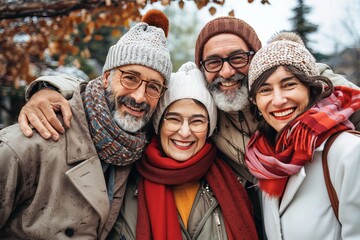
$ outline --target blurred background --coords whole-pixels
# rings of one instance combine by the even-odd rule
[[[155,8],[164,11],[170,19],[170,31],[168,39],[175,71],[184,62],[194,60],[194,48],[197,35],[206,22],[218,16],[230,15],[243,19],[253,27],[265,46],[272,35],[281,30],[290,30],[298,32],[318,61],[326,63],[332,67],[335,72],[344,75],[348,80],[360,85],[360,0],[305,0],[201,0],[102,0],[73,1],[45,0],[0,0],[0,129],[16,122],[19,111],[24,104],[24,91],[28,84],[39,76],[66,73],[89,80],[99,76],[109,47],[119,39],[124,31],[138,22],[148,9]]]

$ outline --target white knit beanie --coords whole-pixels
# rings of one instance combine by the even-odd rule
[[[153,69],[157,71],[168,81],[172,71],[172,65],[170,57],[170,53],[167,47],[167,42],[166,37],[168,29],[160,28],[163,26],[152,26],[153,22],[140,22],[133,27],[125,34],[120,38],[116,44],[110,47],[103,69],[103,73],[108,70],[121,66],[132,64],[142,65]],[[164,21],[168,23],[167,17],[160,10],[151,10],[146,14],[151,14],[156,15],[145,18],[151,20],[155,19],[156,24],[159,22]]]
[[[206,107],[209,117],[209,132],[208,137],[211,136],[216,126],[217,119],[217,115],[216,106],[214,102],[212,97],[207,88],[205,79],[203,74],[197,67],[194,62],[187,62],[181,66],[178,72],[172,74],[170,80],[167,85],[167,90],[164,95],[160,100],[156,109],[153,115],[153,124],[156,134],[158,134],[159,126],[162,117],[164,112],[169,105],[178,100],[183,99],[194,99],[202,103]]]
[[[255,55],[251,61],[248,75],[249,89],[250,89],[255,80],[259,78],[264,72],[276,66],[284,65],[288,65],[293,66],[302,71],[308,76],[312,76],[319,75],[319,72],[317,68],[315,59],[305,46],[299,35],[293,32],[281,32],[273,37],[270,41],[268,45],[260,49]]]

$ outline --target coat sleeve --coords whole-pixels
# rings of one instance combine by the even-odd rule
[[[350,239],[360,239],[360,183],[360,179],[359,175],[360,171],[360,136],[344,132],[334,142],[328,154],[329,168],[331,178],[339,199],[339,219],[342,225],[341,235],[343,240]]]
[[[31,83],[26,90],[25,94],[25,98],[27,102],[31,97],[31,93],[32,93],[34,88],[36,88],[38,83],[41,82],[45,82],[50,85],[53,86],[58,89],[61,94],[67,99],[69,99],[72,97],[75,90],[78,86],[81,83],[86,81],[82,79],[77,77],[69,76],[71,75],[59,74],[61,75],[53,76],[43,76],[38,78],[32,82]]]
[[[0,138],[0,217],[0,228],[2,228],[15,208],[18,203],[21,202],[25,192],[24,192],[26,188],[22,187],[26,185],[24,182],[25,178],[22,174],[19,158],[11,148],[4,142]]]
[[[339,74],[335,74],[331,68],[327,65],[322,63],[317,63],[317,67],[321,75],[326,77],[330,79],[334,86],[348,86],[348,87],[360,89],[359,87],[350,81],[349,82],[346,78]]]

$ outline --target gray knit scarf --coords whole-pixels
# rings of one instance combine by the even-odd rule
[[[118,166],[123,166],[128,165],[139,159],[142,155],[144,149],[148,142],[146,131],[139,131],[135,133],[130,133],[125,131],[118,126],[113,117],[112,112],[114,106],[111,106],[109,99],[110,99],[104,88],[100,77],[89,82],[85,90],[82,94],[82,99],[84,103],[85,113],[88,121],[90,133],[100,159],[110,164]]]

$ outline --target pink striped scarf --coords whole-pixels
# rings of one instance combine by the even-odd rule
[[[278,133],[275,146],[269,143],[266,137],[257,131],[252,137],[247,147],[245,156],[247,165],[251,173],[258,178],[260,188],[269,195],[276,197],[282,197],[289,176],[296,174],[308,162],[312,160],[315,148],[317,147],[330,136],[335,133],[347,129],[354,129],[353,124],[348,120],[351,115],[360,108],[360,90],[343,87],[335,87],[334,93],[327,98],[320,101],[310,109],[288,124]]]

